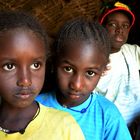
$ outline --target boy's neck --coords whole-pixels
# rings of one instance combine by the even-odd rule
[[[2,105],[0,107],[0,127],[13,131],[17,131],[23,129],[27,126],[30,121],[32,121],[32,120],[36,113],[38,109],[39,108],[37,103],[35,102],[33,102],[29,107],[23,108],[15,108],[13,107],[9,108],[8,106]]]

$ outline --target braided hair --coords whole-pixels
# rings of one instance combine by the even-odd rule
[[[55,64],[57,64],[58,60],[60,57],[63,51],[63,49],[66,49],[68,43],[72,41],[85,41],[90,43],[94,43],[93,47],[97,47],[104,55],[106,57],[107,61],[108,62],[110,51],[110,42],[108,34],[105,28],[97,22],[89,21],[91,20],[80,19],[76,19],[65,23],[58,33],[57,37],[52,47],[50,61],[48,61],[48,63],[47,70],[48,70],[46,79],[47,79],[46,85],[47,89],[45,90],[49,91],[55,88],[57,85],[55,81],[55,72],[53,72],[55,69]]]

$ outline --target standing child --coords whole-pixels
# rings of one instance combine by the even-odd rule
[[[51,85],[46,85],[50,88],[50,92],[46,94],[40,94],[36,99],[43,104],[47,106],[53,107],[71,113],[75,118],[81,127],[86,138],[86,140],[131,140],[131,137],[124,121],[118,110],[115,105],[103,97],[99,95],[94,92],[92,92],[95,88],[109,60],[110,44],[109,40],[108,35],[103,27],[97,23],[90,22],[83,20],[75,20],[66,24],[61,30],[56,41],[52,51],[53,52],[52,59],[52,67],[51,71],[53,80],[49,81]]]
[[[35,19],[31,17],[26,14],[18,12],[0,12],[0,82],[0,94],[1,98],[0,109],[0,140],[57,140],[77,140],[78,138],[84,140],[81,130],[77,124],[74,120],[69,114],[46,107],[37,103],[34,99],[40,91],[43,85],[45,75],[45,71],[46,57],[48,53],[46,35],[41,27]]]

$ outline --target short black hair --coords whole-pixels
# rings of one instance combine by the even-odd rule
[[[6,11],[0,11],[0,33],[5,32],[12,29],[19,28],[27,29],[28,31],[28,29],[32,31],[39,37],[43,40],[46,48],[48,48],[48,36],[44,28],[43,27],[35,17],[35,16],[32,15],[28,13],[21,11],[16,11],[8,10]]]
[[[52,47],[51,54],[52,55],[49,60],[48,63],[46,75],[46,79],[45,85],[46,85],[44,90],[49,91],[55,88],[56,88],[57,85],[55,80],[56,76],[54,70],[55,72],[55,65],[57,62],[62,52],[64,47],[67,47],[67,42],[72,41],[87,41],[93,43],[95,43],[96,44],[92,46],[95,47],[96,47],[105,55],[106,59],[106,63],[108,63],[109,59],[110,49],[110,41],[108,33],[104,27],[97,22],[95,22],[81,18],[79,20],[79,18],[74,20],[66,22],[63,27],[62,27],[58,33],[57,37]]]

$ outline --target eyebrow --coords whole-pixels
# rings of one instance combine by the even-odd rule
[[[114,21],[115,22],[119,22],[115,19],[109,19],[108,18],[107,23],[110,22]],[[124,21],[122,22],[125,23],[123,22],[128,23],[130,24],[130,21],[126,21],[128,20]]]
[[[88,67],[85,69],[91,70],[89,69],[93,70],[100,71],[102,70],[102,66],[93,65]],[[72,63],[67,60],[63,60],[59,62],[64,63],[71,65],[73,67],[75,67]]]

